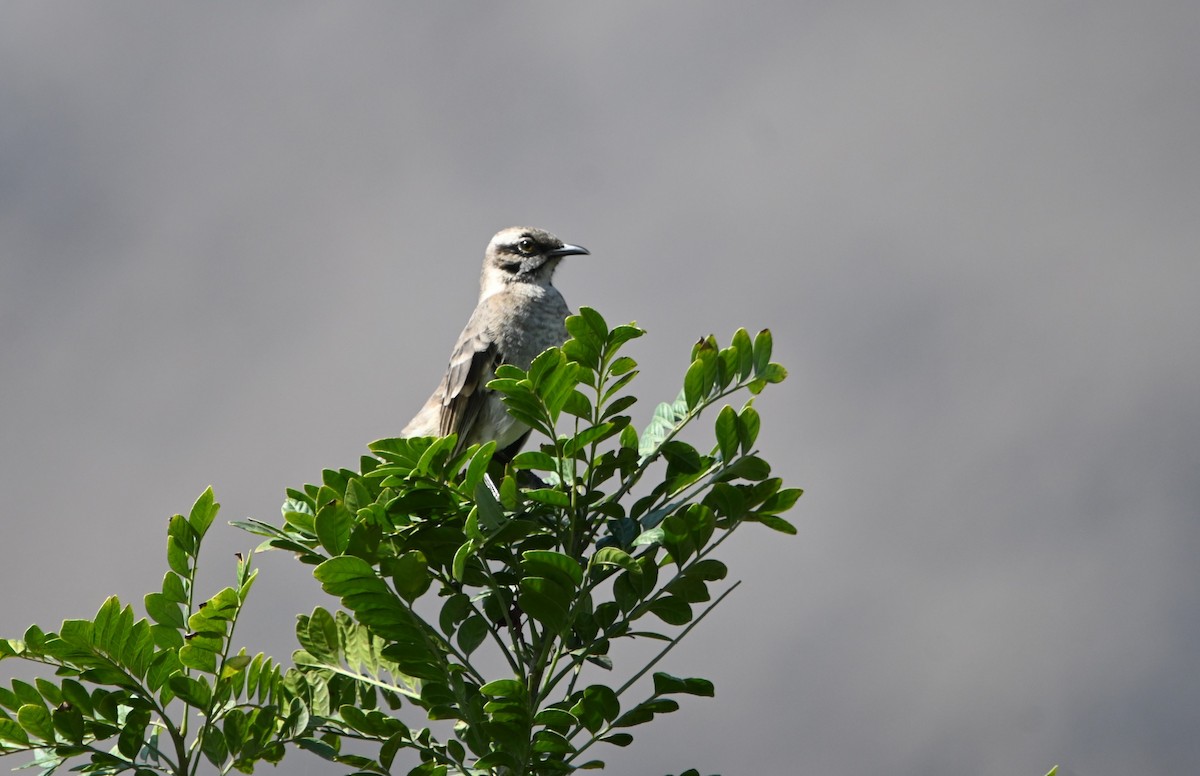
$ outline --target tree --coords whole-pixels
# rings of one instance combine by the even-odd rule
[[[0,687],[0,753],[31,752],[45,773],[79,759],[88,773],[195,774],[203,759],[224,771],[250,772],[257,761],[278,762],[291,744],[361,773],[458,774],[557,774],[603,767],[600,744],[628,746],[635,728],[678,708],[681,696],[714,694],[710,681],[654,671],[648,697],[630,700],[638,684],[734,587],[715,551],[739,526],[754,522],[791,535],[796,530],[781,517],[802,493],[783,486],[754,448],[762,424],[750,398],[738,411],[725,403],[715,414],[712,446],[700,451],[680,433],[735,392],[757,393],[787,376],[771,359],[771,334],[737,331],[724,349],[710,336],[695,344],[679,398],[660,405],[640,436],[624,413],[636,400],[627,390],[638,364],[619,350],[644,332],[632,324],[610,328],[596,311],[585,308],[567,320],[571,340],[538,356],[527,372],[503,365],[489,387],[503,394],[509,412],[549,440],[503,465],[493,461],[494,443],[458,450],[456,438],[380,439],[356,470],[325,470],[321,484],[288,490],[281,525],[252,520],[234,524],[266,538],[262,546],[293,551],[341,606],[299,616],[294,667],[283,673],[272,659],[231,651],[231,634],[256,572],[239,559],[235,584],[200,604],[194,599],[196,558],[218,508],[206,490],[186,517],[175,515],[168,528],[168,566],[162,589],[145,597],[146,621],[110,598],[92,620],[67,620],[57,634],[30,627],[22,640],[0,640],[0,658],[16,657],[55,667],[58,679]],[[618,664],[618,646],[635,638],[662,643],[655,657],[630,669]],[[203,722],[190,734],[186,722],[196,712]]]

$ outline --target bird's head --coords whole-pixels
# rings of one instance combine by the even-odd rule
[[[515,283],[549,286],[554,270],[561,259],[569,255],[589,254],[588,250],[580,246],[567,244],[546,230],[529,227],[510,227],[499,232],[493,237],[486,251],[481,282],[483,296],[487,296]]]

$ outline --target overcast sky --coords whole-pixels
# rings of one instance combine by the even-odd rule
[[[539,225],[593,252],[564,261],[556,280],[570,304],[596,307],[614,323],[635,319],[651,333],[629,349],[643,364],[638,421],[678,391],[692,340],[770,326],[791,379],[762,398],[762,450],[788,484],[803,487],[795,539],[748,527],[725,546],[732,576],[745,582],[662,666],[717,681],[718,700],[694,699],[609,757],[611,773],[822,774],[1039,776],[1057,761],[1067,776],[1200,773],[1200,76],[1200,6],[1194,2],[958,2],[466,4],[9,3],[0,12],[0,625],[3,636],[93,613],[110,592],[135,603],[162,581],[165,520],[213,484],[225,519],[276,519],[284,488],[318,479],[321,468],[354,464],[369,440],[397,433],[430,391],[475,300],[481,251],[498,228]],[[290,557],[268,553],[240,638],[249,648],[288,657],[295,614],[334,604]],[[223,522],[212,531],[203,582],[213,592],[232,579],[232,553],[256,542]],[[314,757],[290,753],[279,773],[336,773]]]

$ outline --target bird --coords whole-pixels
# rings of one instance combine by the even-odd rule
[[[501,364],[510,364],[527,371],[533,359],[548,348],[560,346],[568,339],[565,321],[571,310],[551,280],[560,261],[566,256],[591,254],[586,248],[566,243],[544,229],[529,227],[510,227],[497,232],[485,250],[478,303],[453,348],[445,375],[420,411],[400,433],[403,438],[458,434],[456,453],[471,445],[496,441],[495,461],[506,462],[518,453],[532,429],[508,414],[500,396],[485,387]]]

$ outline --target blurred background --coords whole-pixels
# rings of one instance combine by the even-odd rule
[[[788,485],[804,487],[793,539],[749,526],[724,546],[733,577],[745,583],[660,667],[716,680],[717,700],[693,699],[646,730],[629,749],[605,751],[610,773],[845,774],[1039,776],[1056,762],[1067,775],[1196,773],[1200,768],[1200,346],[1200,5],[1187,2],[1015,2],[814,2],[503,5],[10,3],[0,13],[0,634],[92,614],[108,593],[135,602],[162,582],[166,520],[212,484],[224,510],[208,541],[203,581],[210,593],[232,581],[233,553],[258,543],[224,520],[277,517],[284,488],[318,480],[321,468],[355,464],[368,441],[397,433],[433,387],[475,299],[482,251],[495,230],[515,223],[541,226],[593,252],[564,262],[556,279],[568,301],[650,330],[628,350],[642,363],[636,422],[678,391],[692,341],[770,326],[790,380],[761,397],[763,454]],[[286,660],[296,613],[334,604],[288,555],[268,553],[238,641]],[[277,770],[302,775],[337,771],[296,751]]]

